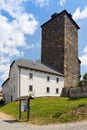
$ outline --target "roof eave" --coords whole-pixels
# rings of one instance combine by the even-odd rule
[[[41,72],[51,74],[64,77],[64,75],[63,74],[59,74],[47,71],[45,71],[38,69],[28,67],[17,65],[19,68],[23,68],[32,70]]]
[[[3,85],[11,78],[7,78],[3,83],[1,87],[3,87]]]

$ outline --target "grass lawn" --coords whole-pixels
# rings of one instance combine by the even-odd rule
[[[87,98],[82,98],[78,100],[76,99],[73,100],[68,98],[56,97],[48,97],[44,98],[36,98],[33,100],[31,100],[30,115],[30,122],[34,124],[40,124],[38,125],[46,124],[62,122],[66,123],[65,122],[79,121],[84,120],[86,120],[87,118]],[[0,111],[4,112],[11,115],[16,119],[18,120],[19,106],[19,102],[13,102],[8,104],[7,104],[1,107],[0,106]],[[26,112],[23,112],[22,114],[22,118],[23,120],[26,119]]]

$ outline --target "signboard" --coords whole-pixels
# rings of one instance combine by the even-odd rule
[[[21,119],[22,114],[21,113],[25,111],[27,114],[27,121],[29,121],[30,109],[30,100],[33,99],[31,96],[23,96],[19,97],[18,101],[19,99],[19,119]]]
[[[27,111],[27,104],[25,100],[21,100],[21,112]]]

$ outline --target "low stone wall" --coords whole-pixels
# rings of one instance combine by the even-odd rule
[[[83,97],[87,97],[87,86],[83,86],[85,87],[81,87],[69,88],[69,97],[74,98],[75,98],[78,97],[76,98]]]

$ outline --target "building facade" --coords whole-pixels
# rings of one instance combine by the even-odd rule
[[[60,73],[59,72],[54,70],[43,64],[36,62],[34,62],[22,59],[20,59],[13,62],[10,67],[9,76],[7,80],[2,84],[3,94],[5,100],[5,104],[6,103],[17,100],[20,96],[26,96],[31,95],[35,97],[39,97],[54,96],[61,96],[62,90],[64,86],[64,76]]]
[[[79,27],[73,19],[71,15],[65,10],[60,13],[56,13],[52,15],[50,20],[45,23],[41,26],[42,30],[42,43],[41,58],[41,62],[44,63],[54,66],[59,72],[64,74],[65,78],[64,79],[64,87],[75,87],[80,77],[80,60],[78,58],[78,31]]]

